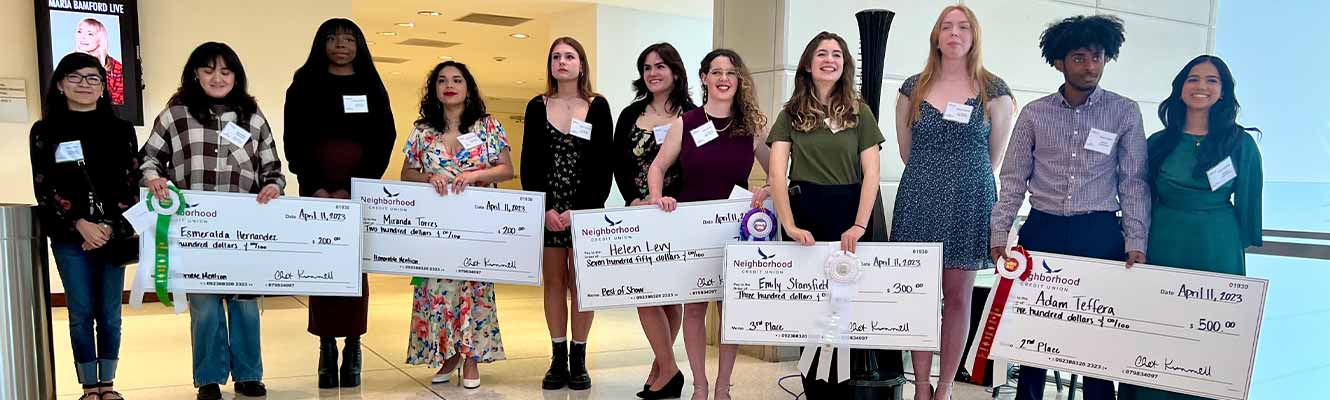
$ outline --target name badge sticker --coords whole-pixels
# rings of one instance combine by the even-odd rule
[[[574,136],[586,140],[591,140],[591,136],[593,127],[590,123],[575,118],[571,120],[569,133]]]
[[[658,145],[664,143],[668,133],[671,126],[670,124],[664,124],[653,128],[653,133],[655,140]]]
[[[1219,163],[1207,171],[1207,176],[1211,190],[1215,191],[1230,181],[1236,178],[1236,171],[1230,157],[1227,157]]]
[[[251,133],[246,130],[241,128],[232,122],[228,122],[221,132],[221,137],[238,147],[242,147],[251,139]]]
[[[944,115],[944,120],[960,123],[969,123],[974,107],[969,105],[952,102],[948,102]]]
[[[1084,149],[1094,151],[1105,155],[1109,155],[1119,135],[1115,133],[1101,130],[1096,128],[1092,128],[1087,138]]]
[[[367,97],[366,95],[345,95],[343,96],[344,113],[350,114],[353,113],[368,113],[369,109]]]
[[[459,141],[465,149],[471,149],[481,145],[483,142],[476,133],[472,132],[458,136]]]
[[[58,163],[84,161],[84,156],[81,141],[67,141],[59,144],[55,154],[55,161]]]
[[[700,147],[713,140],[719,136],[713,123],[709,121],[702,125],[690,131],[696,146]]]

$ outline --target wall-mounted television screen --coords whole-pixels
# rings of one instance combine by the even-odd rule
[[[137,125],[143,125],[141,60],[139,56],[139,46],[137,0],[36,0],[35,7],[42,94],[46,93],[53,67],[67,54],[75,52],[87,53],[98,58],[107,71],[106,84],[117,115]]]

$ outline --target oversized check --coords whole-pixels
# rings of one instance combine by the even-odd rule
[[[829,332],[818,322],[832,312],[831,284],[824,266],[829,254],[839,248],[839,243],[821,243],[811,246],[803,246],[793,242],[756,243],[746,242],[726,245],[723,308],[721,330],[722,342],[729,344],[794,345],[816,345]],[[856,250],[861,275],[853,286],[844,335],[845,345],[852,348],[924,350],[935,351],[939,349],[942,245],[938,243],[857,243]]]
[[[1137,264],[1128,271],[1120,261],[1107,261],[1045,253],[1031,252],[1029,278],[1010,285],[1010,293],[1003,312],[988,315],[980,332],[996,321],[997,329],[991,345],[992,358],[1008,359],[1023,364],[1210,398],[1239,400],[1247,398],[1268,282],[1257,278]],[[986,310],[993,309],[991,295]]]
[[[576,211],[572,213],[572,236],[580,310],[585,310],[690,303],[721,299],[723,253],[725,244],[739,239],[740,221],[743,215],[751,209],[751,199],[738,199],[679,203],[675,211],[666,212],[653,205],[622,208]]]
[[[247,194],[182,190],[187,207],[182,215],[172,215],[167,233],[168,287],[172,292],[223,294],[355,296],[361,296],[360,246],[358,223],[361,205],[347,200],[281,197],[262,205],[256,202],[256,194]],[[151,279],[154,262],[156,229],[144,229],[140,237],[140,270]]]
[[[545,203],[544,193],[474,187],[468,188],[462,193],[440,196],[431,185],[423,183],[352,179],[352,197],[363,205],[363,265],[365,272],[529,285],[540,285]]]

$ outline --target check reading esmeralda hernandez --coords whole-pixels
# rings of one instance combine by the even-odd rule
[[[361,205],[347,200],[281,197],[264,204],[257,203],[255,194],[245,194],[182,190],[186,207],[182,214],[172,215],[167,229],[168,285],[172,292],[226,294],[353,296],[361,296],[360,243],[357,223]],[[140,269],[153,270],[157,229],[145,229],[140,232]]]

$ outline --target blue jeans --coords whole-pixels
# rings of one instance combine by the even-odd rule
[[[1019,231],[1019,244],[1028,250],[1119,261],[1125,261],[1125,240],[1120,222],[1112,212],[1100,212],[1066,217],[1054,215],[1031,209],[1029,217]],[[1019,373],[1016,400],[1042,400],[1047,378],[1046,369],[1022,366]],[[1113,382],[1085,376],[1082,390],[1085,400],[1111,400],[1115,398]]]
[[[51,246],[59,275],[64,286],[68,312],[69,328],[79,384],[88,385],[114,381],[121,338],[121,302],[124,285],[125,268],[110,263],[82,250],[80,242],[51,241]]]
[[[193,382],[196,387],[212,384],[226,384],[229,375],[237,382],[260,381],[263,373],[260,345],[260,315],[257,299],[240,299],[233,295],[199,294],[187,294],[190,312],[193,358]]]

